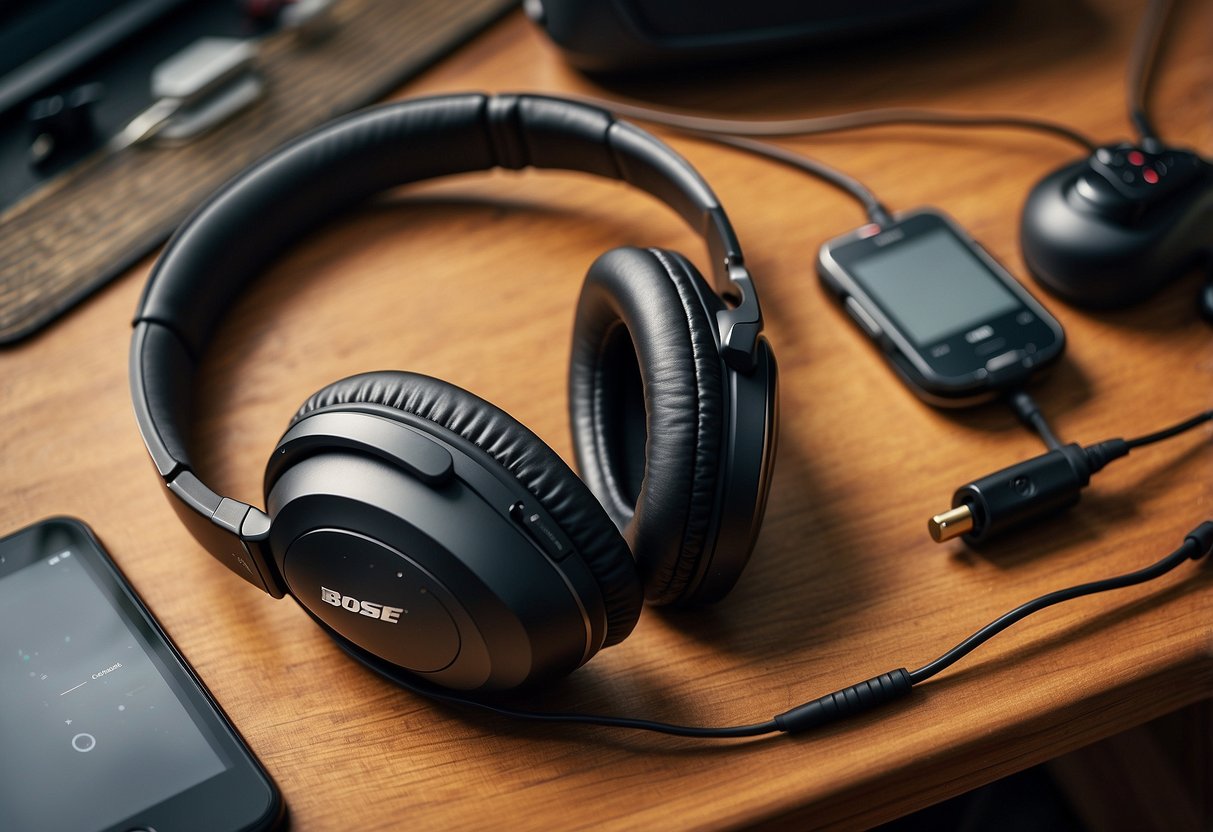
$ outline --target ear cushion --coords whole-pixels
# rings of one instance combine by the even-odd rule
[[[636,625],[643,602],[635,564],[626,545],[593,495],[553,450],[522,424],[497,407],[459,387],[429,376],[399,371],[383,371],[356,375],[336,382],[315,393],[300,407],[291,424],[324,407],[360,403],[383,405],[424,418],[468,440],[511,473],[563,529],[597,581],[602,592],[607,619],[604,647],[622,641]]]
[[[577,460],[584,479],[627,539],[638,565],[647,600],[658,604],[673,603],[693,589],[699,561],[708,547],[720,469],[723,416],[723,368],[707,303],[722,303],[690,263],[677,254],[655,249],[619,248],[605,253],[591,266],[579,299],[570,368],[570,410]]]

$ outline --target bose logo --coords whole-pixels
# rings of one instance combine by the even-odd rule
[[[398,607],[388,606],[371,602],[359,600],[322,586],[321,591],[321,600],[326,603],[361,615],[395,624],[404,610]]]

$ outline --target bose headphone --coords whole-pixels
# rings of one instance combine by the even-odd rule
[[[751,554],[764,513],[777,437],[777,364],[762,331],[761,310],[733,228],[711,189],[686,160],[654,136],[591,106],[545,96],[464,94],[393,103],[353,114],[298,139],[235,178],[204,203],[174,235],[154,267],[135,316],[130,362],[132,396],[140,432],[177,513],[200,543],[228,568],[276,599],[288,592],[346,650],[375,669],[461,690],[508,688],[571,671],[632,632],[644,601],[688,606],[720,600],[733,586]],[[265,467],[265,511],[213,491],[194,472],[185,442],[197,361],[234,297],[282,250],[327,220],[380,191],[420,180],[494,168],[561,168],[623,180],[663,200],[705,238],[712,263],[713,290],[683,255],[661,249],[617,248],[599,256],[590,268],[578,300],[569,373],[570,421],[581,481],[539,437],[499,408],[446,381],[408,372],[368,372],[329,384],[301,405]]]

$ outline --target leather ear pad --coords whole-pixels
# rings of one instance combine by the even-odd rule
[[[512,474],[562,528],[601,588],[607,620],[604,647],[621,642],[634,628],[642,607],[642,593],[634,562],[626,545],[593,495],[555,452],[527,428],[499,408],[461,388],[435,378],[402,371],[382,371],[357,375],[332,383],[308,398],[291,421],[292,425],[314,411],[335,405],[362,403],[384,405],[426,419],[467,439]]]
[[[630,544],[650,603],[673,603],[694,589],[699,561],[713,541],[707,540],[714,515],[721,456],[723,391],[722,364],[707,303],[723,305],[690,263],[678,254],[655,249],[619,248],[603,254],[590,268],[578,303],[570,368],[570,412],[577,459],[582,476]]]

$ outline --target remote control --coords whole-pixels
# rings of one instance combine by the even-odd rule
[[[1104,308],[1126,306],[1144,299],[1213,253],[1213,165],[1193,152],[1149,142],[1144,147],[1123,143],[1099,148],[1092,156],[1053,172],[1034,187],[1024,206],[1021,228],[1021,245],[1029,269],[1041,284],[1075,305]]]

